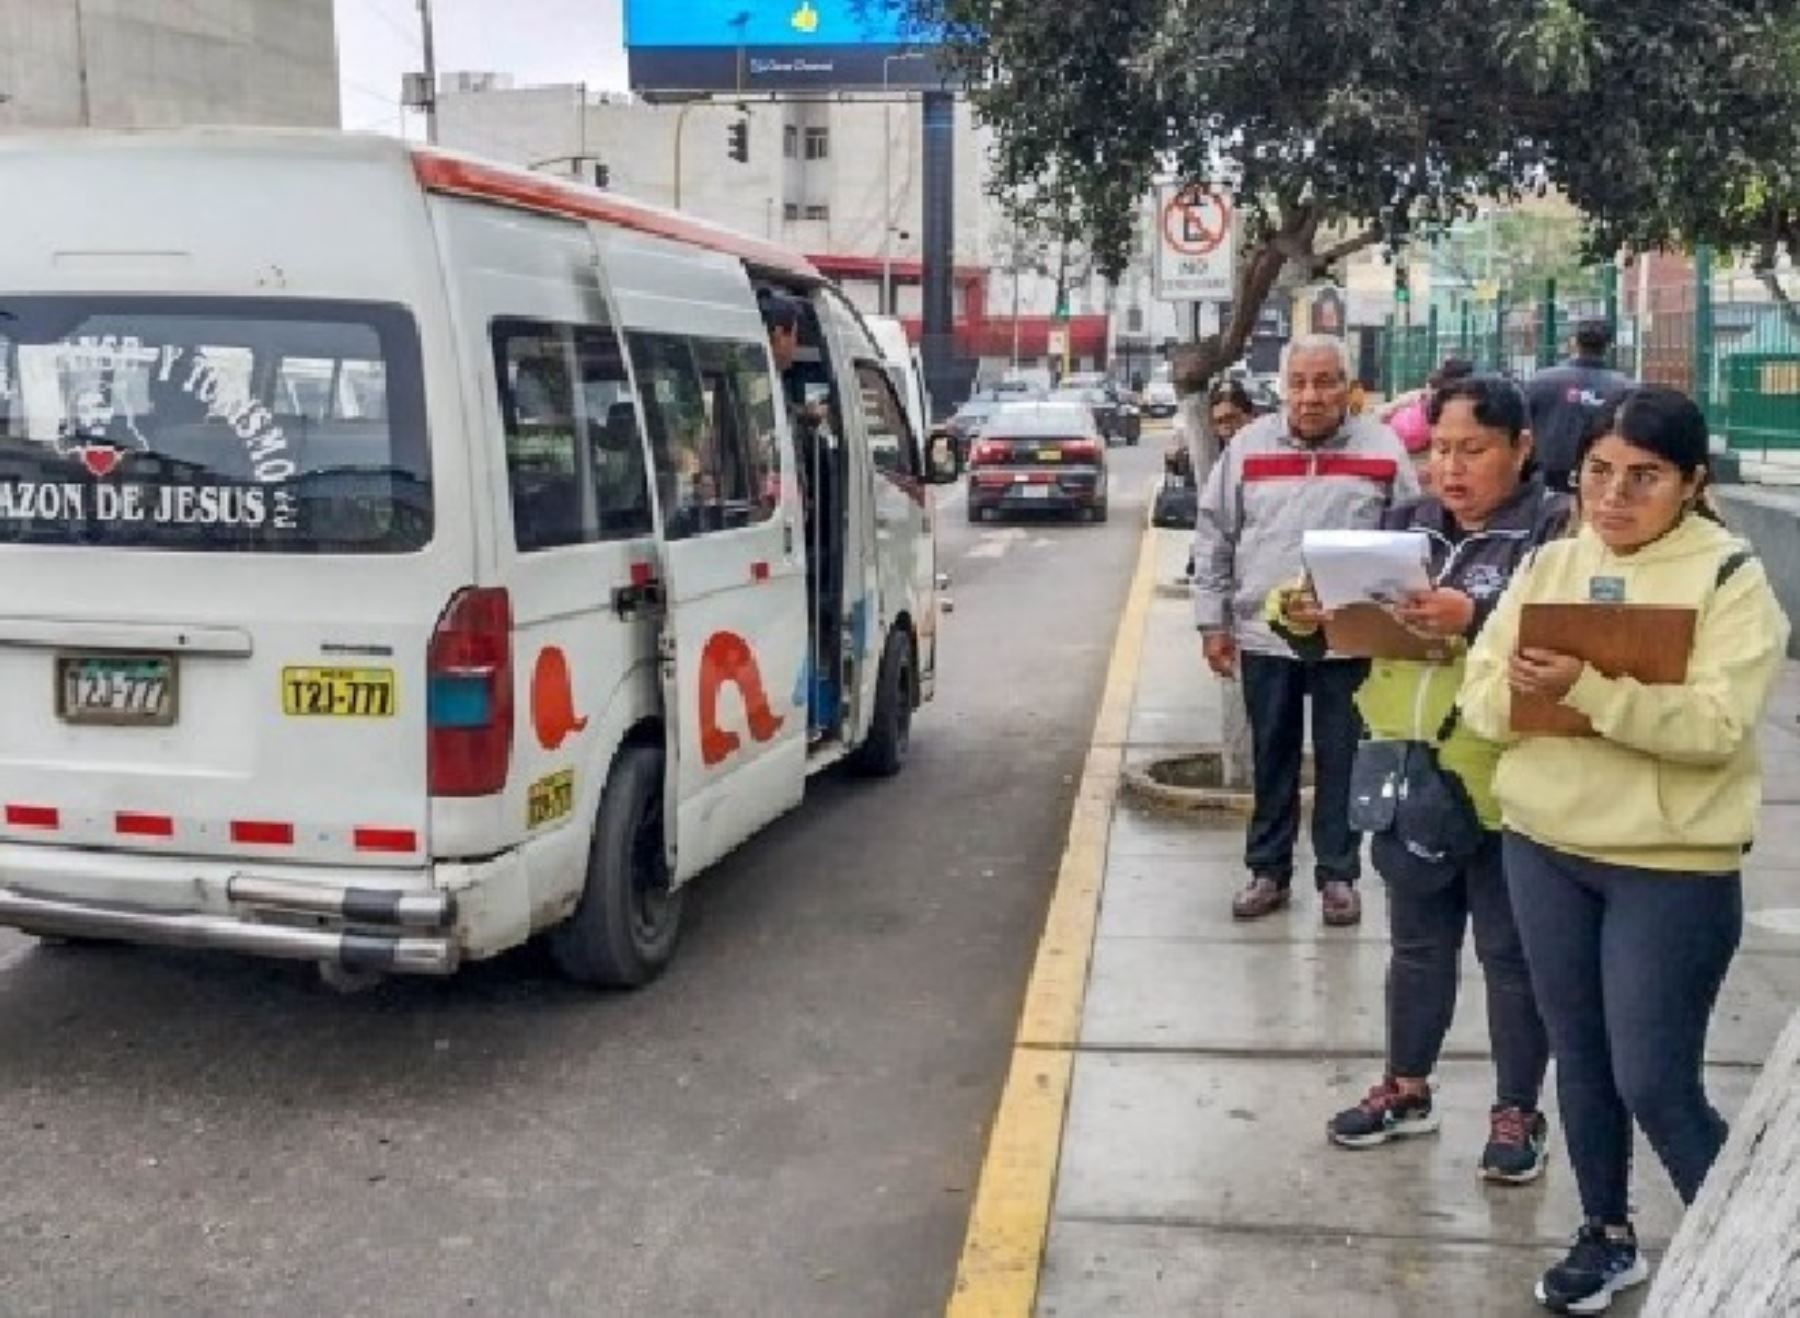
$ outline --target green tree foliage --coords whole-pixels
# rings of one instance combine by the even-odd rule
[[[1052,180],[1104,272],[1115,275],[1128,261],[1139,203],[1159,178],[1224,185],[1235,193],[1247,228],[1231,325],[1194,354],[1183,374],[1195,386],[1235,358],[1284,266],[1315,275],[1356,247],[1442,229],[1484,200],[1558,188],[1584,213],[1589,251],[1703,242],[1778,250],[1800,239],[1800,0],[1101,0],[863,0],[948,35],[948,59],[996,136],[994,188],[1004,198]]]

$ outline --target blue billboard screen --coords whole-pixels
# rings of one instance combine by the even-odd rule
[[[859,6],[855,0],[625,0],[625,35],[627,48],[719,46],[736,46],[871,45],[898,46],[910,38],[896,9],[884,0],[870,0]]]
[[[895,0],[625,0],[625,37],[632,89],[645,93],[814,90],[942,86],[942,76],[932,59],[896,56],[934,43],[905,17]]]

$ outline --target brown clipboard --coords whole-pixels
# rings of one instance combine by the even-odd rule
[[[1527,604],[1522,607],[1519,628],[1519,649],[1543,649],[1579,658],[1607,678],[1629,677],[1650,686],[1684,683],[1697,627],[1697,610],[1683,607],[1615,604]],[[1586,716],[1560,702],[1513,692],[1511,720],[1512,731],[1522,734],[1586,737],[1597,735]]]
[[[1383,606],[1372,603],[1357,603],[1334,611],[1325,619],[1324,630],[1329,652],[1343,657],[1417,661],[1431,663],[1447,663],[1457,650],[1450,639],[1426,636],[1405,627]]]

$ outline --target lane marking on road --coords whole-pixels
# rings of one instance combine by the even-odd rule
[[[1028,537],[1028,532],[1018,526],[982,532],[979,542],[965,552],[964,557],[974,559],[998,559],[1003,557],[1016,545],[1024,542]]]
[[[0,952],[0,974],[4,974],[22,962],[37,950],[38,944],[34,941],[7,952]]]
[[[1156,541],[1146,520],[1136,569],[1118,632],[1064,851],[1018,1025],[1006,1082],[991,1130],[953,1290],[946,1309],[947,1318],[1029,1318],[1035,1305],[1049,1222],[1104,875],[1113,808],[1122,771],[1154,578]]]

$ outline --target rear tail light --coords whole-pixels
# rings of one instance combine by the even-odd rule
[[[509,772],[514,723],[511,599],[505,589],[467,588],[453,596],[439,619],[428,650],[428,754],[430,794],[447,797],[479,797],[503,791]]]
[[[1101,449],[1096,443],[1085,441],[1066,442],[1061,446],[1066,459],[1077,461],[1094,462],[1100,461]]]
[[[974,446],[970,461],[974,464],[1000,463],[1006,461],[1009,455],[1009,449],[1006,445],[983,441]]]

